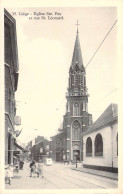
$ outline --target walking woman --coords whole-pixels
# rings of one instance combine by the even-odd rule
[[[43,178],[44,176],[44,163],[41,161],[40,161],[37,166],[37,177]]]

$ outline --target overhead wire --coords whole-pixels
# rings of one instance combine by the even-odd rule
[[[90,63],[96,54],[97,52],[100,48],[107,37],[117,22],[117,20],[116,20],[106,35],[96,50],[89,61],[85,67],[86,69],[87,67]]]
[[[98,103],[103,101],[105,98],[118,89],[119,88],[115,88],[112,90],[103,97],[102,99],[92,105],[98,104]]]
[[[108,32],[105,36],[103,40],[102,40],[100,44],[94,53],[89,61],[85,67],[86,69],[90,63],[100,48],[107,37],[110,33],[113,28],[117,22],[117,20],[116,20]],[[107,95],[103,98],[103,99],[109,95],[115,90],[118,88],[114,88],[116,89],[112,89],[114,90],[112,91]],[[62,105],[65,99],[64,97],[62,101],[60,104],[60,107]],[[58,107],[57,110],[59,110]],[[102,100],[101,99],[101,101],[102,101]]]

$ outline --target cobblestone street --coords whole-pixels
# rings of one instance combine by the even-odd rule
[[[6,184],[5,188],[8,189],[102,189],[117,188],[118,182],[115,174],[114,179],[108,178],[108,176],[106,177],[88,173],[83,171],[78,170],[82,168],[81,167],[75,168],[75,165],[66,165],[59,163],[55,163],[51,166],[45,166],[44,169],[44,178],[32,177],[30,179],[30,172],[29,163],[25,163],[24,165],[24,169],[19,171],[19,173],[14,172],[14,176],[12,180],[12,184],[10,185]],[[112,176],[113,178],[113,173]]]

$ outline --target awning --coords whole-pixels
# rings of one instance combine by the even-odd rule
[[[20,151],[14,151],[14,155],[20,154]]]
[[[13,154],[15,158],[21,156],[23,154],[19,152],[21,151],[14,151]]]
[[[23,148],[15,142],[16,143],[14,143],[16,147],[23,151],[24,153],[27,152],[29,152]]]

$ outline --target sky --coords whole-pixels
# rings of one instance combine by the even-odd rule
[[[16,94],[17,115],[21,116],[22,125],[18,128],[23,128],[18,140],[19,141],[25,143],[37,136],[40,135],[48,138],[56,134],[65,113],[66,101],[65,95],[66,95],[68,84],[69,70],[71,63],[77,28],[76,24],[78,19],[79,26],[78,26],[83,62],[85,67],[102,41],[117,19],[117,11],[116,7],[63,7],[47,8],[43,7],[33,8],[18,8],[10,7],[6,8],[9,12],[16,20],[16,26],[18,50],[19,68],[19,75],[18,88]],[[88,100],[88,111],[93,117],[94,122],[106,108],[112,103],[118,103],[118,97],[117,92],[118,84],[117,73],[118,69],[117,62],[117,22],[86,69],[86,77],[88,92],[90,96]],[[63,17],[63,19],[48,19],[48,15],[54,17]],[[38,13],[43,14],[39,16],[40,19],[34,19]],[[44,20],[41,16],[45,16]]]

